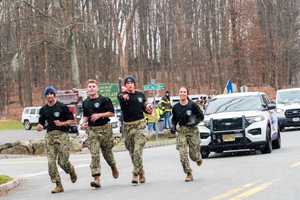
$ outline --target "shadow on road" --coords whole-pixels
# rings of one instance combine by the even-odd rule
[[[295,127],[293,128],[286,128],[282,131],[280,132],[287,132],[300,131],[300,127]]]
[[[222,158],[233,157],[250,156],[254,156],[258,154],[260,154],[262,153],[258,150],[241,150],[239,151],[232,151],[220,153],[212,153],[209,158],[210,159],[217,159]]]

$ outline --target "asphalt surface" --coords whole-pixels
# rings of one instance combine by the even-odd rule
[[[135,186],[130,185],[132,167],[128,152],[120,152],[115,154],[120,173],[119,179],[113,179],[108,165],[101,159],[102,167],[102,188],[97,190],[90,188],[89,183],[91,181],[89,165],[90,159],[90,154],[71,155],[71,161],[76,166],[76,170],[78,174],[78,181],[74,185],[70,181],[69,176],[61,172],[65,192],[58,194],[50,194],[53,185],[50,183],[47,171],[47,161],[45,157],[32,157],[8,159],[0,159],[0,173],[23,178],[23,183],[15,190],[10,193],[1,199],[16,200],[55,199],[73,200],[74,199],[97,199],[110,200],[122,199],[126,200],[157,199],[173,200],[175,199],[232,200],[244,199],[261,200],[269,199],[276,200],[294,200],[299,199],[298,191],[300,190],[300,186],[299,182],[300,178],[300,131],[282,132],[282,148],[278,150],[273,150],[272,154],[262,154],[259,152],[238,152],[236,153],[226,152],[222,154],[214,154],[209,159],[205,159],[203,164],[200,168],[194,163],[190,163],[193,169],[194,181],[189,183],[184,182],[185,175],[182,170],[179,160],[179,156],[174,145],[148,149],[144,150],[144,162],[146,174],[146,184]]]

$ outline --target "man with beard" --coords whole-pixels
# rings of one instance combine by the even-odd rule
[[[37,127],[37,131],[47,130],[47,133],[45,137],[46,143],[47,154],[48,162],[48,172],[52,182],[56,184],[56,187],[50,193],[57,193],[64,192],[64,188],[63,188],[57,167],[57,163],[65,172],[69,174],[71,179],[72,183],[76,183],[77,177],[74,167],[69,160],[69,152],[70,142],[69,137],[67,133],[70,125],[76,125],[73,114],[69,111],[68,107],[56,99],[56,89],[52,86],[48,86],[44,91],[44,95],[48,103],[42,107],[40,111],[39,123]]]

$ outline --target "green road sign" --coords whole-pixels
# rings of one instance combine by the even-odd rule
[[[118,95],[119,89],[118,84],[114,83],[101,83],[100,82],[99,87],[98,93],[103,96],[109,97],[111,100],[114,106],[118,105],[119,103],[117,97],[117,93]]]
[[[148,84],[144,85],[144,91],[157,91],[165,89],[165,84],[161,83],[159,84]]]
[[[161,90],[165,89],[165,84],[164,83],[160,83],[159,86],[160,91]]]

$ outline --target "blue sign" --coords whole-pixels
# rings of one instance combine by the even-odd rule
[[[231,80],[228,80],[226,85],[226,89],[228,94],[231,93],[233,93],[233,84]]]

